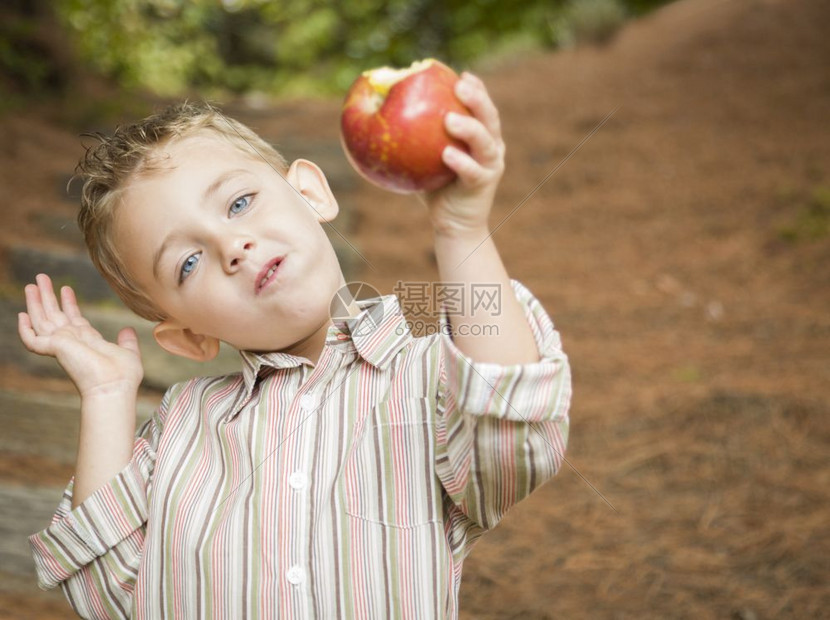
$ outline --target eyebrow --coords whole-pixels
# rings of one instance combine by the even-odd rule
[[[206,203],[227,183],[238,176],[244,174],[248,174],[248,170],[241,168],[236,168],[228,171],[222,174],[213,181],[204,191],[201,198],[201,203]],[[153,255],[153,273],[156,280],[159,280],[159,265],[162,256],[170,244],[172,235],[168,235]]]
[[[157,281],[159,278],[159,266],[162,255],[163,255],[170,243],[171,238],[169,235],[163,242],[159,248],[155,251],[153,258],[153,271],[154,277]]]
[[[206,202],[221,189],[224,184],[236,177],[243,174],[248,174],[248,170],[241,168],[236,168],[228,171],[222,174],[208,186],[202,196],[202,202]]]

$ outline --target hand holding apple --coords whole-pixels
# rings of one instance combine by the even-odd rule
[[[341,117],[341,139],[348,159],[359,173],[372,183],[396,193],[429,192],[449,184],[457,175],[443,162],[442,153],[448,145],[464,150],[464,144],[452,138],[445,128],[444,121],[449,112],[469,117],[470,112],[455,95],[454,88],[459,78],[449,67],[433,59],[413,63],[408,69],[397,70],[384,67],[364,72],[354,83],[346,96]]]
[[[498,112],[481,79],[466,72],[459,78],[450,68],[435,60],[415,62],[410,68],[401,70],[382,68],[364,72],[351,87],[344,102],[341,120],[341,139],[348,158],[357,171],[372,183],[395,193],[423,193],[436,232],[486,230],[489,213],[498,183],[504,170],[504,149]]]
[[[448,133],[465,146],[461,150],[451,145],[444,149],[442,156],[444,162],[457,176],[455,181],[438,190],[424,195],[435,234],[458,239],[462,237],[482,239],[489,235],[488,221],[497,188],[504,171],[505,146],[501,134],[501,126],[498,111],[484,84],[477,76],[464,72],[455,87],[455,92],[460,101],[470,110],[471,116],[448,113],[444,122]]]

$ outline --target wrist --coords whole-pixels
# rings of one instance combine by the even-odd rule
[[[133,372],[113,373],[114,376],[104,377],[97,376],[85,377],[73,381],[82,399],[91,399],[128,396],[136,397],[143,378],[143,371]]]
[[[138,385],[126,382],[117,384],[109,384],[105,386],[99,386],[80,391],[80,397],[83,405],[91,405],[95,404],[136,402],[138,398]]]
[[[454,230],[449,232],[435,234],[434,245],[435,256],[440,278],[443,282],[478,281],[492,277],[493,271],[500,262],[496,254],[494,259],[495,247],[491,232],[486,228],[478,229]]]
[[[436,245],[445,243],[460,244],[470,244],[474,246],[487,239],[491,234],[489,227],[485,224],[472,226],[468,226],[459,224],[449,224],[433,227],[434,238]]]

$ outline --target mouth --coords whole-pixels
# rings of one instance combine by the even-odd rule
[[[259,294],[268,286],[273,283],[276,277],[279,272],[279,268],[285,257],[276,257],[268,262],[258,274],[255,280],[255,294]]]

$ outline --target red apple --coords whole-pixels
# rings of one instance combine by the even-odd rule
[[[385,189],[399,193],[437,190],[452,181],[456,174],[442,162],[442,150],[450,144],[465,150],[465,145],[449,136],[444,127],[444,117],[450,111],[470,116],[470,111],[459,101],[454,92],[454,87],[459,78],[453,70],[437,60],[428,59],[413,63],[409,68],[398,70],[386,67],[363,72],[352,85],[344,102],[341,119],[341,140],[350,163],[364,178]]]

